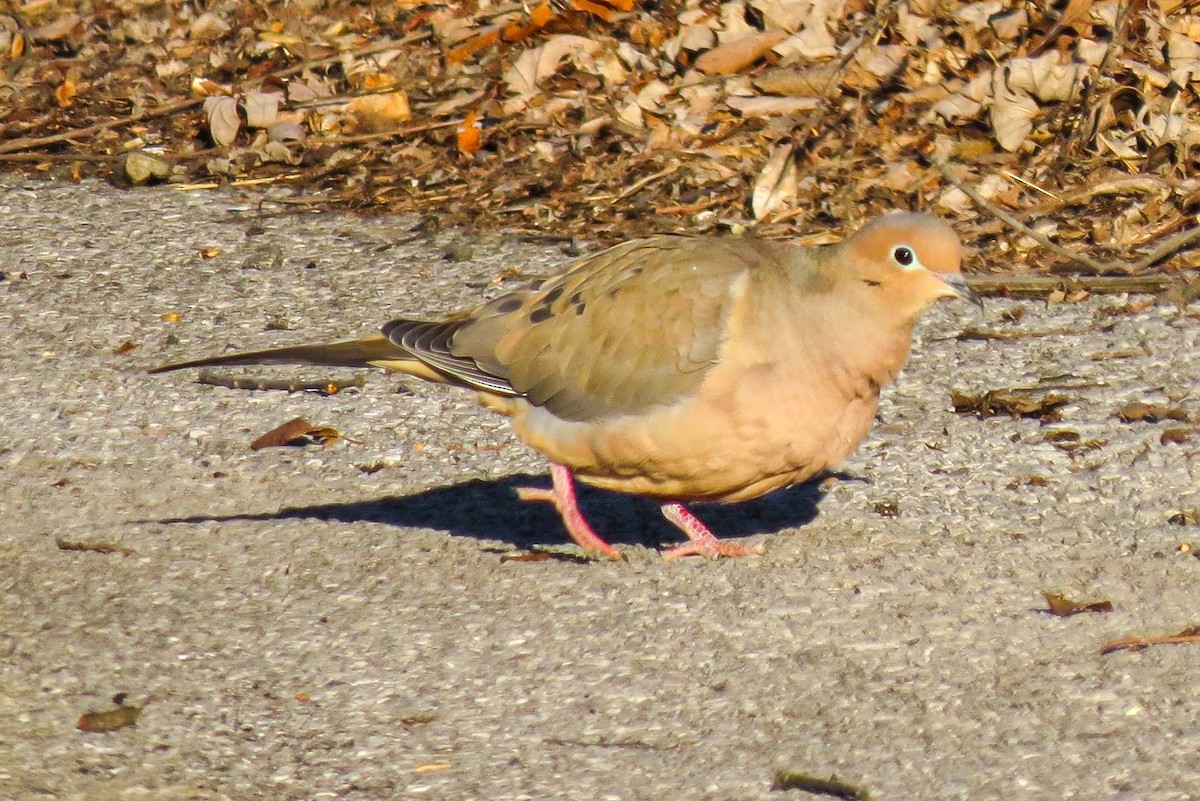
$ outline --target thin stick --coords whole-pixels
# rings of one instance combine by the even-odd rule
[[[947,180],[962,191],[981,208],[1007,224],[1013,229],[1030,237],[1047,249],[1100,274],[1117,274],[1130,275],[1145,271],[1159,262],[1191,246],[1200,239],[1200,227],[1193,226],[1172,237],[1142,258],[1132,263],[1118,261],[1102,262],[1085,254],[1072,252],[1032,229],[1008,212],[987,200],[972,186],[956,176],[946,161],[938,161],[935,165]]]
[[[1124,294],[1159,294],[1181,284],[1189,284],[1189,278],[1200,283],[1200,276],[1191,273],[1174,275],[1087,276],[1075,275],[971,275],[968,280],[974,290],[982,295],[1018,298],[1040,298],[1060,290],[1083,290],[1093,295]]]
[[[84,137],[112,128],[126,125],[184,110],[203,104],[205,98],[189,98],[189,99],[177,101],[123,117],[48,136],[18,139],[5,143],[0,143],[0,154],[34,149],[47,145]]]
[[[945,179],[958,188],[981,208],[1006,223],[1012,228],[1034,240],[1049,250],[1070,260],[1081,264],[1098,273],[1129,272],[1128,265],[1121,263],[1107,263],[1096,260],[1085,254],[1075,253],[1054,242],[1017,219],[1013,215],[984,198],[976,189],[955,175],[946,161],[937,161],[935,164]]]
[[[674,162],[664,169],[640,179],[615,196],[611,195],[597,195],[583,198],[587,202],[607,201],[616,202],[625,199],[649,185],[670,175],[679,170],[681,166],[678,162]]]

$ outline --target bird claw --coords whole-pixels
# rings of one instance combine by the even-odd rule
[[[665,503],[660,508],[662,514],[689,538],[689,542],[664,551],[663,558],[668,561],[690,555],[700,555],[710,559],[756,555],[763,553],[763,546],[759,543],[748,545],[727,542],[720,540],[710,532],[706,526],[680,503]]]
[[[697,555],[711,559],[761,555],[764,551],[762,544],[758,543],[747,545],[723,541],[714,537],[710,540],[695,540],[669,549],[663,552],[663,560],[670,561],[686,556]]]
[[[587,553],[613,560],[623,560],[623,555],[597,535],[586,521],[578,507],[574,490],[574,483],[568,468],[552,463],[551,470],[553,489],[526,487],[516,488],[518,498],[522,500],[548,502],[554,505],[572,539]]]

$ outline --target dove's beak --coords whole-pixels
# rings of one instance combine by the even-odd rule
[[[982,299],[969,283],[964,275],[956,273],[938,273],[937,277],[949,287],[956,296],[972,303],[982,310],[984,308]]]

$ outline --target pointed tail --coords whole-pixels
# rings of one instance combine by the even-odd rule
[[[190,368],[223,365],[293,364],[359,368],[376,367],[401,371],[432,380],[440,380],[427,369],[421,369],[419,362],[382,336],[376,335],[359,339],[320,344],[303,345],[220,355],[159,366],[147,371],[154,374]]]

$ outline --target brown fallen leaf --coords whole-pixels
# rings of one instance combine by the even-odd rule
[[[126,705],[122,703],[114,708],[96,712],[90,711],[82,715],[77,722],[77,729],[84,732],[95,733],[109,732],[134,725],[143,707],[131,705]]]
[[[1185,444],[1195,432],[1195,429],[1187,428],[1170,428],[1163,431],[1160,437],[1160,444],[1164,445],[1173,444]]]
[[[61,538],[56,538],[55,543],[58,550],[107,554],[117,553],[125,556],[134,555],[135,551],[131,549],[111,543],[101,542],[94,542],[72,541]]]
[[[1071,600],[1060,594],[1044,591],[1042,593],[1048,605],[1050,613],[1059,617],[1066,617],[1084,613],[1105,613],[1112,612],[1114,607],[1111,601],[1105,600],[1086,602],[1080,602]]]
[[[125,340],[122,344],[113,350],[113,355],[118,355],[123,356],[131,354],[137,347],[137,344],[130,340]]]
[[[961,330],[955,338],[961,341],[993,340],[1002,341],[1010,341],[1046,337],[1076,335],[1089,333],[1085,330],[1073,329],[1020,330],[1016,331],[992,329],[970,326]]]
[[[1140,637],[1130,637],[1117,639],[1104,644],[1099,649],[1099,653],[1103,655],[1122,650],[1139,651],[1152,645],[1173,644],[1200,644],[1200,625],[1185,628],[1174,635],[1155,635]]]
[[[777,791],[798,790],[811,794],[831,796],[852,801],[870,801],[871,795],[866,789],[844,782],[835,775],[824,778],[810,774],[787,770],[776,770],[772,789]]]
[[[1189,422],[1190,416],[1186,410],[1177,406],[1168,407],[1157,404],[1133,401],[1120,406],[1116,412],[1116,416],[1123,422],[1146,422],[1153,423],[1168,419],[1180,422]]]
[[[1195,525],[1200,524],[1200,509],[1185,509],[1172,512],[1168,515],[1168,523],[1175,525]]]
[[[396,129],[401,122],[408,120],[412,116],[407,94],[402,89],[391,92],[365,95],[353,98],[347,105],[347,112],[357,120],[361,130],[372,133],[390,132]]]
[[[511,562],[535,562],[547,560],[551,558],[551,554],[544,551],[531,551],[515,554],[505,554],[501,556],[499,561],[502,563]]]
[[[253,451],[271,447],[306,445],[312,443],[321,444],[328,448],[341,438],[340,432],[332,428],[315,426],[302,417],[291,420],[264,434],[252,442],[250,447]]]
[[[62,83],[55,89],[55,98],[60,108],[67,108],[73,105],[75,98],[78,93],[78,85],[73,75],[68,74]]]
[[[762,33],[752,34],[718,46],[700,55],[695,61],[693,66],[698,70],[710,75],[730,75],[741,71],[765,55],[775,46],[787,38],[788,34],[781,30],[770,30]]]
[[[955,411],[961,414],[973,413],[982,418],[1004,415],[1039,418],[1046,422],[1059,420],[1058,409],[1071,401],[1068,397],[1052,392],[1041,393],[1036,390],[1009,388],[1003,388],[989,391],[976,395],[952,391],[951,398]]]
[[[1148,351],[1143,348],[1130,348],[1128,349],[1118,349],[1106,351],[1102,351],[1090,354],[1089,359],[1093,361],[1102,361],[1131,358],[1135,358],[1148,355]]]
[[[1147,297],[1113,306],[1100,308],[1095,312],[1095,317],[1099,319],[1127,315],[1133,315],[1150,309],[1154,307],[1156,303],[1155,297]]]
[[[456,139],[458,150],[465,155],[472,155],[480,149],[481,143],[481,127],[477,121],[477,113],[472,110],[466,116],[457,130]]]
[[[570,5],[573,9],[582,11],[606,22],[613,22],[617,11],[629,12],[633,7],[636,0],[604,0],[604,2],[594,2],[590,0],[571,0]]]

